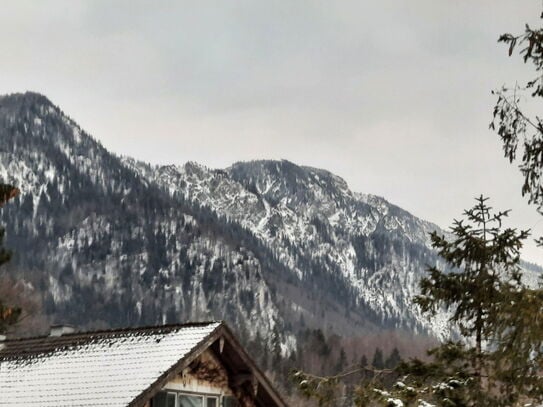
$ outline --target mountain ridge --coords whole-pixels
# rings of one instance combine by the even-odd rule
[[[440,262],[431,248],[428,233],[438,226],[416,217],[383,198],[351,191],[345,180],[329,171],[286,161],[258,160],[235,163],[224,169],[213,169],[191,161],[181,165],[152,165],[108,151],[42,94],[30,93],[0,96],[0,180],[16,184],[23,193],[1,212],[1,222],[7,226],[7,244],[17,252],[11,267],[14,276],[27,278],[42,295],[45,311],[50,317],[88,327],[173,322],[185,319],[222,318],[239,327],[242,338],[266,337],[270,347],[277,345],[285,355],[294,350],[302,329],[316,328],[346,336],[386,329],[398,329],[446,337],[450,332],[443,315],[429,322],[411,303],[427,265]]]

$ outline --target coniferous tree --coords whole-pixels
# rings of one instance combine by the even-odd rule
[[[335,369],[336,372],[339,373],[343,371],[347,364],[347,360],[345,351],[343,347],[340,350],[339,358],[338,359]]]
[[[275,365],[279,364],[281,360],[282,355],[281,354],[281,340],[279,332],[277,325],[275,325],[272,332],[272,363]]]
[[[361,359],[360,357],[360,367],[364,368],[368,366],[368,361],[366,356],[365,355],[362,355]]]
[[[397,367],[400,363],[401,362],[401,358],[399,350],[395,347],[387,358],[385,362],[385,368],[389,369],[393,369]]]
[[[423,312],[433,314],[443,306],[451,312],[450,320],[458,327],[461,335],[467,340],[463,343],[447,343],[433,351],[434,360],[432,367],[435,376],[457,380],[465,384],[457,394],[462,393],[463,405],[513,405],[526,391],[513,382],[511,375],[504,374],[504,370],[512,365],[511,354],[503,351],[503,337],[515,336],[519,333],[518,322],[511,312],[511,305],[516,303],[520,294],[525,292],[526,288],[522,282],[519,253],[523,242],[529,235],[529,231],[518,231],[512,228],[503,228],[502,224],[509,211],[495,213],[487,203],[487,199],[481,196],[474,207],[464,212],[465,220],[455,220],[451,229],[452,240],[436,233],[431,234],[432,245],[448,265],[448,270],[433,266],[429,270],[429,276],[421,281],[421,294],[415,300]],[[421,364],[416,363],[412,368],[421,369]],[[469,346],[470,340],[475,346]]]
[[[372,362],[372,366],[376,369],[383,369],[384,367],[384,358],[382,349],[378,348],[376,348],[373,357]]]
[[[431,235],[432,245],[451,268],[450,272],[435,267],[429,268],[429,277],[423,279],[420,284],[422,294],[414,300],[420,306],[423,312],[435,313],[441,305],[453,311],[451,321],[458,326],[462,335],[475,340],[474,366],[480,377],[482,370],[483,341],[488,341],[495,336],[500,309],[512,291],[520,286],[519,251],[530,232],[508,228],[501,230],[502,223],[509,211],[493,213],[492,208],[487,205],[487,198],[481,196],[474,207],[464,212],[466,220],[455,220],[451,229],[454,239],[450,242],[446,237],[433,232]]]
[[[2,298],[0,298],[0,334],[5,333],[8,327],[16,323],[22,311],[18,308],[11,307],[3,303]],[[0,184],[0,207],[10,199],[16,196],[19,191],[13,186],[5,184]],[[10,251],[6,250],[2,245],[5,232],[3,228],[0,227],[0,266],[8,262],[11,256]]]

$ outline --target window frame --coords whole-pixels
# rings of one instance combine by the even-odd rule
[[[169,394],[172,394],[174,397],[174,406],[177,407],[178,401],[177,403],[178,396],[176,392],[168,391],[166,391],[166,405],[168,402],[168,398],[167,398]]]
[[[174,407],[181,407],[180,405],[182,396],[195,397],[199,397],[202,401],[202,407],[207,407],[205,406],[206,402],[206,394],[204,393],[190,392],[177,392],[176,402],[176,406]]]
[[[227,397],[221,393],[210,393],[179,390],[168,389],[164,389],[159,392],[165,393],[167,398],[167,394],[173,394],[175,398],[175,407],[180,407],[180,396],[187,396],[198,397],[202,399],[202,407],[208,407],[207,403],[208,399],[214,399],[217,407],[221,407],[223,398]],[[156,395],[152,398],[154,399]]]

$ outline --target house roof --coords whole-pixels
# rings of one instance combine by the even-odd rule
[[[0,406],[38,406],[42,407],[73,406],[101,406],[106,407],[141,406],[177,374],[185,368],[205,350],[210,349],[219,355],[234,374],[249,371],[254,374],[260,386],[260,405],[286,406],[267,380],[250,359],[226,326],[220,322],[198,323],[68,334],[57,337],[45,337],[0,341]]]

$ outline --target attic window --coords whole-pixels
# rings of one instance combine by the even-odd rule
[[[217,396],[197,394],[191,394],[167,392],[160,392],[152,399],[152,407],[219,407],[219,399]],[[226,406],[230,406],[230,404],[225,404]]]

